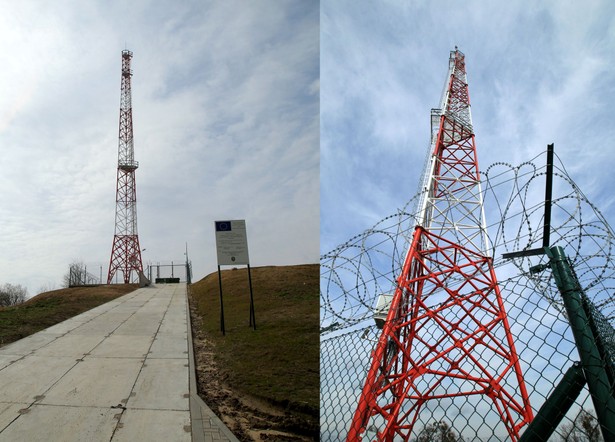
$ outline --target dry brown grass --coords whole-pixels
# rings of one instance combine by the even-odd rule
[[[191,286],[191,301],[193,309],[199,316],[195,323],[208,341],[223,389],[234,391],[236,398],[249,397],[257,398],[277,407],[286,413],[285,419],[289,424],[296,418],[292,425],[301,433],[317,439],[318,429],[319,386],[319,264],[309,265],[260,267],[251,269],[257,329],[249,328],[249,290],[247,268],[222,271],[222,280],[226,335],[222,335],[220,328],[220,306],[218,274],[214,273]],[[219,395],[209,399],[214,402],[221,400]],[[204,385],[208,388],[212,385],[205,381]]]
[[[28,336],[104,303],[133,291],[138,288],[138,284],[123,284],[119,285],[105,285],[90,287],[80,287],[68,288],[42,293],[17,306],[5,307],[0,307],[0,346],[10,343]]]

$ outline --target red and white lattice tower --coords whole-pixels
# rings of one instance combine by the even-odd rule
[[[440,404],[440,410],[447,413],[447,420],[452,421],[462,408],[448,407],[455,401],[465,401],[464,409],[486,398],[490,408],[513,441],[518,440],[521,428],[533,419],[533,415],[513,339],[495,273],[486,228],[466,75],[464,55],[456,48],[450,55],[448,76],[439,109],[432,110],[432,129],[431,152],[423,183],[423,197],[419,205],[417,223],[380,337],[372,353],[370,366],[347,439],[351,441],[361,440],[367,429],[376,429],[378,441],[408,440],[423,428],[415,428],[421,412],[429,413]]]
[[[110,284],[117,271],[121,271],[124,283],[130,283],[132,270],[138,275],[143,269],[137,229],[137,204],[135,172],[139,165],[134,159],[133,127],[132,120],[131,89],[131,80],[132,72],[130,67],[132,52],[124,49],[122,57],[121,92],[119,128],[119,138],[116,197],[115,232],[110,261],[107,283]]]

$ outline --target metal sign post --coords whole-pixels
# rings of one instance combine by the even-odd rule
[[[226,221],[214,221],[215,227],[220,293],[221,317],[221,328],[224,335],[224,320],[222,290],[222,285],[220,265],[247,265],[250,291],[250,316],[249,325],[256,331],[256,326],[252,285],[245,220],[230,220]]]
[[[219,286],[220,300],[220,325],[222,334],[225,335],[224,314],[223,301],[223,297],[222,282],[220,265],[218,265]]]
[[[253,327],[253,330],[256,330],[256,323],[254,309],[253,291],[252,286],[250,267],[249,263],[247,266],[248,272],[249,283],[250,295],[250,318],[249,325]]]

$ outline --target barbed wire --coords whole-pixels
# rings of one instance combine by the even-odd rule
[[[481,173],[488,236],[494,253],[493,262],[534,414],[538,410],[566,372],[579,358],[568,324],[561,297],[550,271],[531,272],[530,268],[549,262],[546,256],[530,256],[508,259],[501,257],[506,253],[542,247],[545,201],[546,155],[542,154],[517,166],[502,162],[493,164]],[[372,348],[380,334],[373,320],[375,303],[380,294],[393,293],[415,228],[417,201],[423,196],[418,192],[401,208],[321,257],[321,440],[340,440],[345,437],[364,382]],[[613,323],[615,319],[615,290],[614,233],[605,218],[574,182],[557,156],[554,166],[550,246],[561,246],[570,260],[599,327],[611,349],[611,355],[615,354]],[[472,397],[445,403],[436,403],[425,409],[416,425],[416,436],[442,422],[466,440],[507,440],[506,433],[491,403]],[[584,390],[557,430],[560,440],[567,440],[581,416],[590,420],[592,407],[588,392]]]
[[[388,293],[394,289],[415,225],[417,214],[412,212],[422,195],[418,193],[409,200],[403,208],[381,220],[373,226],[320,257],[321,271],[321,327],[328,332],[357,324],[371,317],[375,301],[379,294]],[[487,219],[493,220],[487,227],[494,256],[495,270],[512,265],[516,268],[514,277],[529,278],[539,292],[556,305],[561,305],[550,275],[530,275],[529,268],[546,259],[538,257],[527,257],[504,260],[501,254],[539,247],[542,239],[546,166],[535,165],[544,154],[517,166],[501,162],[492,164],[482,173],[483,195]],[[552,200],[551,246],[562,245],[572,261],[583,288],[591,299],[610,320],[615,316],[615,302],[611,295],[615,290],[614,233],[600,212],[581,191],[568,174],[560,161],[554,168],[554,196]],[[502,274],[509,275],[509,269]]]

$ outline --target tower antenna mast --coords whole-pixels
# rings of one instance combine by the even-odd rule
[[[415,429],[422,411],[473,408],[477,401],[486,400],[487,406],[500,422],[496,424],[513,441],[518,441],[521,428],[533,419],[533,414],[493,265],[493,258],[487,235],[465,66],[465,55],[456,48],[450,53],[448,73],[439,109],[432,109],[432,134],[430,154],[422,185],[423,196],[420,202],[414,234],[395,288],[381,333],[373,351],[365,381],[347,438],[349,442],[360,441],[368,430],[376,430],[378,441],[409,440],[422,428]],[[456,416],[452,413],[446,417],[452,421]]]
[[[142,274],[143,270],[137,227],[137,202],[135,172],[139,165],[134,159],[134,149],[131,96],[131,81],[132,73],[131,66],[132,52],[126,49],[122,53],[121,93],[119,127],[119,139],[116,196],[115,229],[107,281],[109,285],[118,271],[122,273],[124,283],[130,283],[133,270],[138,275]]]

